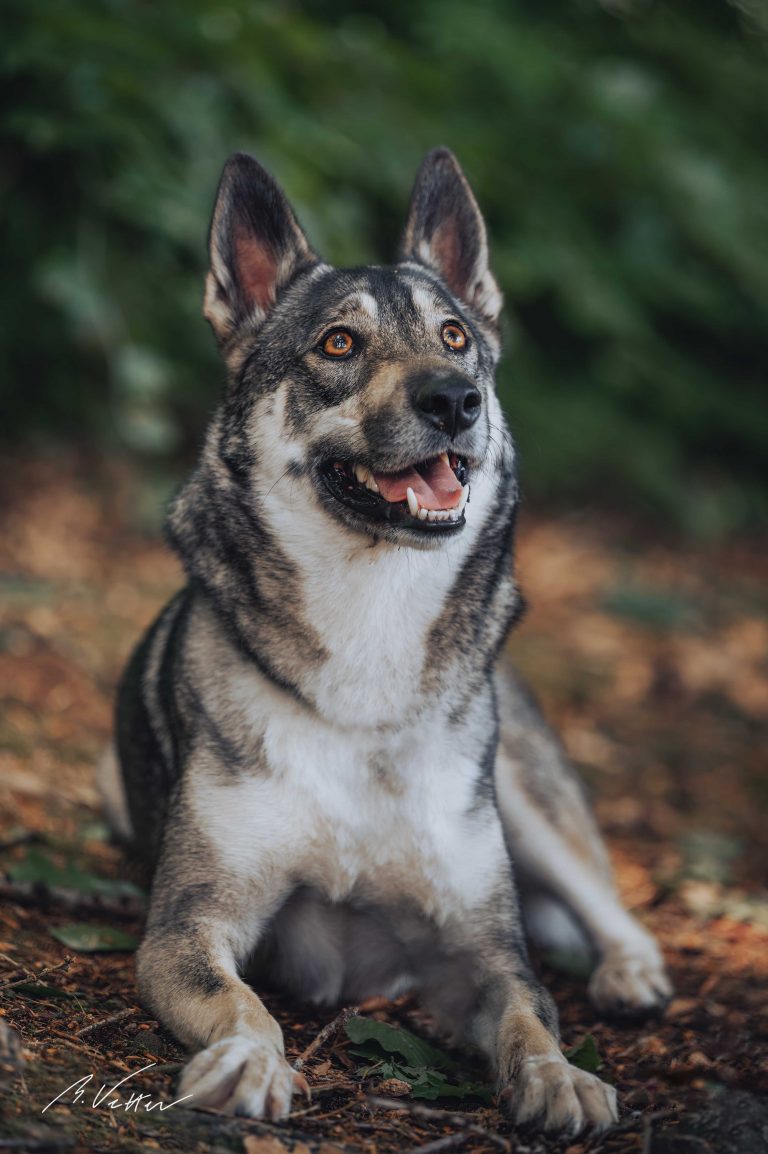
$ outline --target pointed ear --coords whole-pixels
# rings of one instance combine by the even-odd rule
[[[244,153],[236,153],[226,162],[219,186],[209,234],[210,269],[207,278],[203,311],[220,344],[224,343],[246,319],[261,323],[284,288],[300,268],[316,263],[318,259],[312,250],[284,195],[274,180],[255,159]]]
[[[488,251],[485,224],[474,196],[456,159],[448,149],[440,148],[428,153],[418,172],[411,199],[408,218],[400,249],[400,260],[421,263],[439,275],[453,294],[462,300],[481,317],[495,325],[503,303],[501,292],[488,266]]]

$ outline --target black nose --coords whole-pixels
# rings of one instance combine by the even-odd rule
[[[482,402],[481,394],[477,387],[466,379],[453,377],[448,379],[431,378],[419,388],[415,399],[416,407],[423,416],[436,427],[453,437],[472,426],[479,416]]]

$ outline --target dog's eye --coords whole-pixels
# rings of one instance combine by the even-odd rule
[[[325,337],[321,343],[321,347],[324,354],[331,357],[339,358],[347,356],[352,350],[354,346],[354,342],[350,333],[344,330],[334,330]]]
[[[468,338],[466,333],[461,326],[450,321],[443,326],[441,335],[444,343],[453,351],[460,351],[466,348]]]

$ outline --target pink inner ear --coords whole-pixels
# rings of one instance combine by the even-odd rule
[[[438,227],[432,238],[430,245],[435,263],[447,285],[456,296],[463,296],[467,287],[467,272],[463,267],[464,262],[459,231],[456,220],[450,219]]]
[[[251,235],[240,232],[235,239],[235,261],[240,289],[247,301],[262,310],[266,310],[274,303],[278,264],[274,254],[270,249]]]

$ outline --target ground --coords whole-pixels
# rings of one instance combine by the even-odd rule
[[[299,1152],[488,1150],[677,1154],[762,1150],[768,1137],[768,899],[763,886],[768,856],[764,724],[768,711],[768,559],[749,541],[697,548],[629,520],[589,511],[547,517],[524,510],[519,531],[519,573],[531,607],[511,646],[592,790],[626,902],[661,939],[677,990],[664,1021],[616,1026],[597,1019],[571,959],[535,959],[559,1005],[565,1046],[594,1038],[601,1075],[617,1087],[622,1105],[621,1124],[608,1134],[550,1143],[513,1131],[492,1102],[471,1098],[419,1102],[402,1082],[386,1083],[352,1052],[343,1025],[318,1038],[333,1017],[272,997],[268,1003],[284,1027],[289,1059],[304,1055],[304,1071],[314,1093],[310,1104],[299,1100],[288,1124],[273,1126],[175,1106],[163,1113],[92,1106],[94,1090],[156,1063],[130,1083],[169,1103],[183,1051],[137,1001],[131,951],[84,952],[52,936],[72,922],[140,934],[139,899],[124,886],[134,868],[105,837],[92,771],[110,732],[112,695],[119,670],[142,629],[181,580],[178,566],[149,524],[157,520],[158,490],[125,466],[49,450],[44,457],[9,459],[2,465],[0,667],[0,893],[0,1020],[19,1033],[23,1055],[13,1055],[13,1035],[0,1036],[0,1150]],[[363,1006],[360,1013],[430,1037],[430,1024],[410,1001]],[[77,1102],[71,1093],[42,1113],[48,1101],[91,1072],[95,1085]],[[483,1079],[482,1071],[463,1055],[466,1078]]]

